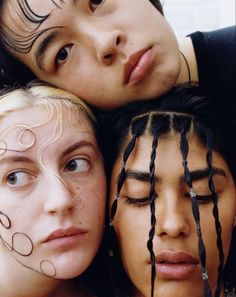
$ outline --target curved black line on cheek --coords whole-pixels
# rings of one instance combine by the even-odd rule
[[[8,243],[2,236],[0,232],[0,239],[9,251],[10,253],[14,252],[20,256],[26,257],[30,256],[33,252],[34,248],[33,243],[29,236],[24,233],[20,232],[14,232],[11,238],[11,243]],[[12,254],[13,258],[20,264],[24,267],[50,278],[54,278],[55,277],[57,273],[56,269],[54,265],[51,261],[47,259],[43,260],[39,263],[39,270],[33,268],[26,265],[20,261]],[[22,234],[22,238],[29,242],[29,252],[23,253],[18,250],[17,249],[17,245],[15,248],[15,243],[14,238]],[[0,225],[2,225],[5,229],[9,230],[12,226],[10,218],[4,213],[0,210]],[[44,268],[45,264],[50,268],[51,272],[49,275]],[[4,222],[6,220],[7,224]]]
[[[10,229],[11,227],[11,222],[9,218],[6,214],[1,211],[0,212],[0,224],[6,229]],[[1,217],[5,218],[7,223],[7,225],[5,224],[1,218]]]

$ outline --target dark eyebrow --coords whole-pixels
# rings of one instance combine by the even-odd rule
[[[190,176],[191,174],[192,181],[196,181],[202,179],[203,179],[209,176],[210,170],[209,172],[209,168],[206,168],[198,170],[190,171]],[[222,168],[214,167],[212,169],[212,175],[221,175],[219,176],[227,177],[227,176],[225,172]],[[181,177],[181,181],[184,181],[184,177]]]
[[[69,154],[75,150],[78,149],[85,147],[89,147],[93,149],[94,150],[96,150],[97,149],[94,144],[93,142],[87,141],[83,140],[85,141],[81,141],[77,142],[70,146],[64,151],[63,150],[63,155],[65,155]]]
[[[134,179],[143,182],[150,182],[150,174],[149,172],[134,170],[127,170],[126,173],[126,179]],[[190,173],[192,181],[196,181],[202,179],[203,179],[209,176],[209,168],[204,168],[206,169],[202,169],[191,171]],[[222,168],[213,167],[212,170],[213,177],[215,175],[219,175],[224,177],[228,177],[227,176],[225,172]],[[155,178],[157,183],[161,183],[162,179],[159,177],[155,175]],[[184,176],[183,174],[180,178],[180,182],[182,183],[185,182]]]
[[[35,51],[35,56],[36,62],[40,70],[44,70],[44,65],[43,65],[45,54],[47,50],[59,34],[59,32],[57,31],[53,31],[45,38],[42,41],[37,49],[36,53]],[[62,28],[60,27],[55,27],[58,28]],[[52,27],[51,29],[53,29]]]
[[[133,179],[143,182],[150,182],[150,174],[151,173],[142,171],[134,170],[127,170],[126,173],[126,179]],[[156,183],[157,182],[161,182],[161,178],[156,176],[155,174]]]

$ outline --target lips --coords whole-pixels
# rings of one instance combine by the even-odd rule
[[[135,54],[131,55],[128,61],[125,65],[124,70],[124,83],[125,85],[139,81],[144,78],[147,73],[151,67],[153,61],[152,48],[147,48],[149,49],[144,49],[135,53]]]
[[[155,262],[156,262],[156,271],[160,278],[169,279],[181,280],[189,278],[193,272],[197,269],[197,264],[198,266],[199,262],[198,258],[193,257],[190,255],[184,252],[172,252],[166,251],[168,252],[163,252],[157,255]]]
[[[86,233],[87,233],[86,231],[76,227],[69,227],[71,228],[63,229],[58,229],[47,236],[42,242],[42,243],[46,243],[52,241],[61,239],[66,238],[77,236],[81,235],[81,236]]]

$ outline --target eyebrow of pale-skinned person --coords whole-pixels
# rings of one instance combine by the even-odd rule
[[[128,179],[134,179],[143,182],[150,182],[150,174],[149,172],[134,170],[127,170],[126,173],[125,178]],[[209,169],[207,168],[203,169],[201,169],[190,171],[190,174],[192,181],[195,181],[203,179],[209,176]],[[220,176],[227,177],[226,173],[225,172],[222,168],[214,167],[212,169],[212,176],[218,175]],[[156,175],[155,174],[155,178],[157,183],[161,183],[162,182],[162,178]],[[183,174],[182,174],[179,179],[180,183],[186,182],[185,181],[185,179]]]
[[[6,156],[8,157],[1,158],[0,161],[0,165],[6,164],[19,163],[28,163],[33,164],[34,162],[31,158],[23,156]],[[16,152],[18,152],[17,150]]]
[[[85,147],[92,148],[94,150],[98,149],[96,148],[94,143],[89,141],[83,140],[84,141],[79,141],[75,143],[70,146],[64,151],[63,152],[62,154],[65,155],[69,154],[77,149],[83,148]]]

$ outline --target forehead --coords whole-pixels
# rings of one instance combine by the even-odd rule
[[[60,1],[62,0],[45,0],[41,1],[37,0],[9,0],[4,4],[4,8],[6,8],[9,14],[19,14],[20,11],[22,15],[24,12],[26,17],[26,15],[31,15],[31,16],[35,15],[35,17],[41,15],[46,15],[50,13],[53,9],[58,9],[62,7],[68,0]]]
[[[8,0],[3,6],[3,22],[7,28],[10,28],[9,34],[14,38],[14,34],[16,34],[15,38],[19,38],[22,37],[27,36],[40,29],[40,27],[45,20],[52,14],[54,10],[58,10],[62,8],[65,3],[69,1],[65,1],[55,0],[57,1],[47,0],[40,1],[36,0]]]
[[[57,135],[61,138],[65,138],[69,135],[76,133],[89,133],[93,137],[95,137],[92,125],[85,115],[74,106],[73,105],[69,106],[60,105],[56,106],[46,104],[41,106],[34,106],[26,108],[22,110],[13,111],[3,118],[0,122],[0,135],[1,139],[10,139],[14,138],[18,135],[20,130],[29,128],[34,131],[35,136],[42,139],[51,137],[53,135]]]
[[[181,136],[179,132],[174,134],[170,133],[159,137],[156,152],[156,157],[155,161],[156,165],[156,168],[166,170],[171,170],[172,173],[174,168],[182,173],[183,169],[182,163],[183,159],[181,150],[180,146],[180,142]],[[152,148],[153,136],[146,135],[138,138],[135,146],[128,159],[126,167],[131,169],[140,170],[144,170],[149,172],[149,167],[151,158]],[[191,133],[187,135],[189,149],[187,158],[190,169],[204,168],[208,165],[206,159],[207,149],[194,134]],[[213,151],[213,163],[224,168],[228,168],[228,167],[223,157],[217,152]],[[122,152],[116,162],[116,165],[120,166],[123,156],[123,152]]]

